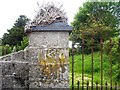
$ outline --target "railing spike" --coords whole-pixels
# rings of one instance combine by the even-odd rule
[[[108,84],[106,80],[105,85],[106,90],[107,90],[108,86]]]
[[[89,90],[89,81],[87,81],[87,90]]]
[[[77,85],[77,90],[81,89],[80,88],[79,85],[80,87],[80,82],[78,80]]]

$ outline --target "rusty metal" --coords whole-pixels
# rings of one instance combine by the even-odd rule
[[[115,82],[115,90],[117,90],[117,82]]]
[[[108,90],[108,85],[106,80],[105,86],[105,90]]]
[[[84,38],[82,38],[82,90],[84,90]]]
[[[120,37],[118,40],[118,51],[120,55]]]
[[[112,39],[110,39],[110,50],[111,48],[110,53],[110,90],[112,90]]]
[[[82,38],[81,48],[82,60],[82,81],[80,82],[82,82],[81,84],[78,80],[77,87],[78,90],[80,89],[83,90],[85,89],[90,90],[88,89],[93,90],[96,88],[96,90],[110,90],[114,89],[117,90],[119,85],[117,86],[116,82],[114,85],[116,86],[113,86],[112,75],[113,77],[112,72],[113,72],[112,67],[112,58],[113,60],[112,53],[112,49],[113,45],[116,45],[116,43],[114,44],[111,38],[110,41],[110,51],[108,55],[109,55],[109,66],[108,71],[109,69],[110,73],[108,77],[109,77],[108,82],[107,80],[104,85],[103,79],[104,80],[103,78],[104,76],[103,72],[104,70],[103,66],[104,64],[103,62],[104,58],[103,57],[104,53],[104,49],[103,45],[107,43],[103,43],[103,39],[101,36],[100,41],[100,55],[99,53],[100,57],[99,55],[100,61],[100,83],[99,85],[97,81],[95,85],[94,85],[93,81],[94,83],[94,53],[95,47],[94,49],[95,44],[94,37],[92,37],[91,40],[92,41],[90,47],[91,45],[91,82],[90,80],[91,84],[91,88],[89,85],[89,82],[86,83],[87,87],[86,85],[86,88],[84,88],[85,84],[84,81],[86,80],[84,79],[85,75],[84,77],[85,73],[84,69],[85,67],[85,60],[84,62],[85,58],[85,48],[86,44],[85,42],[85,38]],[[74,48],[73,46],[72,55],[72,88],[73,88],[72,90],[74,89],[73,85],[74,87]],[[118,43],[117,44],[119,45],[118,50],[120,50],[120,39],[118,39]],[[110,82],[109,80],[110,78]]]
[[[101,49],[101,53],[100,58],[101,56],[100,60],[100,64],[101,76],[101,90],[103,89],[103,40],[101,36],[100,41]]]
[[[91,50],[92,56],[91,55],[92,63],[92,78],[91,89],[93,90],[93,85],[94,73],[93,75],[94,71],[94,49],[93,51],[94,45],[94,38],[93,37],[91,38],[92,42]]]
[[[72,44],[72,90],[74,90],[74,44]]]
[[[89,81],[87,81],[87,90],[89,90]]]
[[[80,82],[78,80],[77,85],[77,89],[79,90],[80,89],[79,85],[80,87]]]

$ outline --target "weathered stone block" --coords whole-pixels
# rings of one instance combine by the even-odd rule
[[[38,54],[39,48],[35,47],[37,48],[33,47],[34,48],[30,47],[26,49],[25,52],[25,61],[29,62],[30,63],[38,63]]]
[[[0,88],[4,88],[2,89],[7,88],[12,88],[10,89],[15,88],[27,88],[28,87],[29,73],[29,68],[28,63],[24,62],[20,62],[16,61],[12,62],[14,61],[1,61],[0,64],[1,69],[0,70],[0,77],[1,75],[0,80],[1,81],[0,84],[1,87]]]
[[[0,56],[0,61],[11,61],[11,55],[9,54],[1,57]]]
[[[36,32],[31,33],[29,34],[29,38],[30,42],[29,40],[29,46],[34,47],[40,47],[45,46],[50,48],[54,48],[61,47],[61,48],[68,47],[69,37],[68,39],[69,35],[69,32],[38,32],[40,33]]]
[[[15,52],[11,54],[11,60],[16,61],[25,61],[24,55],[24,51],[22,49],[21,51]]]

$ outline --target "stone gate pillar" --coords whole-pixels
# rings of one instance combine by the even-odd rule
[[[31,28],[29,31],[29,29],[25,31],[28,33],[29,41],[29,45],[26,49],[26,55],[25,53],[26,59],[26,60],[30,62],[29,81],[30,82],[29,85],[30,88],[50,88],[48,87],[55,88],[69,88],[69,48],[68,44],[69,40],[69,33],[72,29],[71,25],[70,27],[66,22],[61,22],[57,23],[53,23],[49,25],[45,26],[38,26],[40,25]]]

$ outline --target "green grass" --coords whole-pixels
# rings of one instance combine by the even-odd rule
[[[82,78],[82,56],[80,55],[75,55],[74,58],[74,85],[76,86],[78,81],[80,81],[80,85],[81,84]],[[86,86],[87,81],[91,82],[91,75],[92,77],[91,73],[92,75],[91,67],[92,69],[91,61],[92,63],[91,59],[92,61],[91,56],[91,54],[87,55],[84,55],[84,82]],[[105,85],[106,80],[108,82],[108,86],[110,82],[110,61],[109,61],[110,59],[108,55],[104,54],[103,55],[103,84]],[[100,57],[100,52],[96,52],[95,54],[94,52],[94,85],[97,81],[99,86],[101,81],[100,77],[101,73],[100,75],[100,61],[101,55]],[[71,87],[72,72],[72,58],[70,55],[70,85]],[[113,81],[114,83],[114,80]]]

